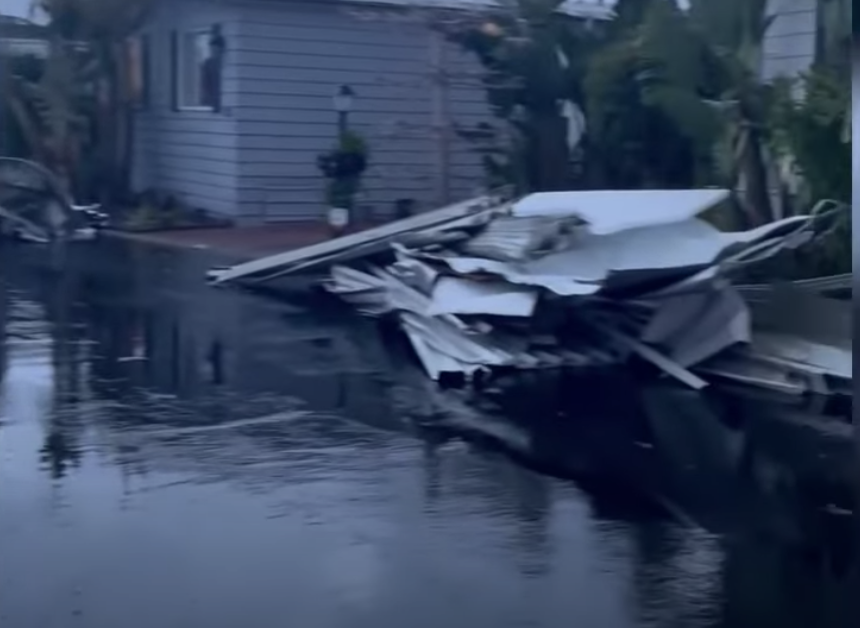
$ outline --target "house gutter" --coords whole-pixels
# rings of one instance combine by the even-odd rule
[[[325,5],[348,5],[352,7],[366,7],[370,9],[408,9],[430,11],[451,11],[492,12],[513,10],[515,3],[510,0],[288,0],[286,1],[309,2],[316,6]],[[598,20],[603,21],[612,19],[615,15],[613,7],[616,0],[565,0],[559,11],[573,18]]]

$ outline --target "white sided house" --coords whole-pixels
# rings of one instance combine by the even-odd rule
[[[818,24],[818,8],[822,0],[768,0],[768,13],[774,17],[765,37],[762,73],[765,79],[771,79],[780,76],[794,76],[809,69],[815,59],[818,42],[817,28]]]
[[[479,10],[500,6],[492,0],[165,0],[143,33],[147,60],[146,101],[138,115],[134,184],[139,189],[156,189],[173,195],[185,205],[247,223],[306,220],[323,216],[324,181],[317,168],[317,156],[333,147],[338,129],[333,97],[343,85],[355,91],[348,124],[367,139],[371,157],[360,204],[373,208],[377,216],[390,216],[397,199],[413,199],[419,209],[473,194],[484,179],[479,157],[451,128],[454,123],[472,127],[489,115],[475,60],[432,30],[426,9]],[[205,89],[204,66],[214,31],[224,41],[220,101],[215,103]],[[599,0],[569,0],[565,12],[584,19],[607,19],[612,10]]]
[[[333,147],[338,127],[333,95],[345,85],[355,92],[348,123],[368,141],[371,158],[360,203],[377,217],[390,216],[398,199],[411,199],[422,208],[473,195],[484,179],[479,155],[451,129],[456,125],[471,127],[490,116],[474,59],[431,29],[432,10],[479,11],[498,7],[507,0],[163,0],[143,33],[145,81],[144,100],[137,117],[135,184],[138,189],[155,189],[174,196],[186,206],[248,224],[316,219],[324,215],[324,181],[317,168],[317,156]],[[816,0],[771,0],[771,11],[778,15],[767,35],[763,72],[766,77],[801,71],[810,65],[815,51]],[[613,0],[567,0],[563,10],[577,19],[611,20]],[[223,44],[219,94],[213,97],[206,69],[213,39]]]

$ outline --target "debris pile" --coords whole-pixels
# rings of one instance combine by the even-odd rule
[[[76,205],[67,193],[59,178],[41,164],[24,159],[0,156],[0,236],[5,235],[28,242],[41,243],[62,239],[90,239],[107,223],[107,216],[100,211],[100,205]]]
[[[209,273],[215,284],[236,281],[273,284],[289,274],[327,269],[324,287],[368,316],[394,315],[428,375],[435,380],[455,374],[467,378],[500,370],[619,364],[635,354],[694,389],[706,386],[704,364],[732,348],[753,346],[753,326],[750,305],[728,279],[740,268],[767,259],[783,249],[799,246],[812,237],[817,216],[794,216],[749,231],[721,232],[700,217],[730,195],[723,189],[665,191],[599,191],[535,193],[513,201],[484,197],[307,247]]]

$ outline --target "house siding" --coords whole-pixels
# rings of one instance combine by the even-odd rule
[[[766,80],[781,76],[794,76],[808,69],[814,61],[816,46],[816,21],[818,0],[770,0],[768,8],[769,15],[776,16],[765,36],[762,74]]]
[[[198,0],[184,0],[180,2],[161,2],[143,33],[150,39],[149,103],[137,116],[134,164],[134,184],[138,190],[155,189],[171,194],[187,207],[205,210],[214,214],[235,215],[238,197],[238,124],[232,110],[238,98],[239,84],[235,65],[227,54],[223,77],[223,105],[220,112],[176,111],[173,105],[171,37],[173,33],[208,27],[221,23],[227,41],[235,37],[237,9],[225,2]]]
[[[324,206],[324,182],[316,167],[317,155],[331,148],[338,134],[332,97],[339,85],[350,85],[356,92],[354,111],[350,115],[350,125],[368,141],[371,157],[360,204],[369,206],[378,218],[389,214],[396,199],[410,197],[426,208],[442,200],[441,195],[456,200],[474,192],[483,179],[478,155],[451,132],[447,156],[451,182],[446,196],[439,192],[440,135],[434,130],[434,100],[432,95],[431,31],[425,24],[402,20],[403,13],[374,11],[374,18],[359,16],[347,6],[285,0],[243,2],[229,54],[239,79],[234,111],[238,133],[238,211],[252,221],[273,221],[319,217]],[[450,123],[474,124],[488,115],[484,96],[471,69],[471,59],[444,43],[445,67],[456,76],[444,101]]]

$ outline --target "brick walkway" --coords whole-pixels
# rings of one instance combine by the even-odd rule
[[[283,224],[243,227],[173,230],[142,233],[118,232],[109,232],[115,237],[158,245],[186,248],[206,249],[243,258],[252,258],[302,247],[332,238],[330,228],[322,221]],[[360,231],[374,225],[367,224],[354,227],[349,231]]]

